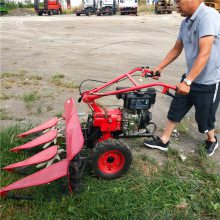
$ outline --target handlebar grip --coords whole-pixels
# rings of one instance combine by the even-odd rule
[[[160,77],[161,75],[159,71],[156,71],[155,75],[153,76],[157,76]]]

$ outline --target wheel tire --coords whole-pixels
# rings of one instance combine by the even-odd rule
[[[129,148],[124,142],[114,139],[110,139],[105,141],[97,143],[95,147],[94,147],[90,158],[91,166],[92,170],[94,173],[98,178],[107,179],[114,179],[118,178],[128,171],[132,162],[132,154]]]

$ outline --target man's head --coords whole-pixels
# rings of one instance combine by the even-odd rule
[[[192,16],[195,11],[199,6],[202,1],[203,3],[203,0],[176,0],[177,6],[177,8],[179,12],[182,15],[180,16],[188,17]]]

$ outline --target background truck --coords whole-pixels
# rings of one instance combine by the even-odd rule
[[[76,15],[79,16],[82,14],[89,16],[91,14],[95,14],[97,9],[97,5],[95,0],[83,0],[83,9],[79,10],[76,11]]]
[[[1,16],[8,13],[8,10],[5,3],[5,0],[0,0],[0,16]]]
[[[61,4],[59,0],[44,0],[44,2],[43,7],[40,7],[39,4],[39,0],[35,0],[34,2],[34,6],[36,13],[40,16],[42,16],[44,14],[50,15],[57,14],[62,14],[62,8]]]
[[[137,15],[138,1],[139,0],[120,0],[119,3],[119,7],[120,13],[121,15],[128,14],[133,14]]]
[[[159,0],[155,1],[155,13],[158,14],[163,14],[165,13],[172,14],[173,8],[173,4],[171,0]]]
[[[115,15],[116,13],[116,0],[98,0],[97,5],[97,10],[96,12],[97,16],[108,14],[111,15]]]
[[[220,14],[220,0],[205,0],[205,4],[210,7],[211,7],[215,8]]]

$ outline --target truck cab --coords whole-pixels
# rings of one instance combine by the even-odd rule
[[[90,14],[94,14],[96,13],[97,5],[95,0],[83,0],[83,9],[80,9],[76,11],[76,15],[79,16],[83,14],[87,15],[88,17]]]
[[[116,13],[116,1],[114,0],[98,0],[97,3],[97,13],[96,11],[97,16],[108,14],[111,15],[115,15]]]
[[[120,0],[119,3],[120,14],[122,15],[127,14],[133,14],[137,15],[138,4],[138,0]]]
[[[8,10],[5,3],[5,0],[0,0],[0,16],[1,16],[8,13]]]
[[[40,16],[42,16],[44,14],[50,15],[57,14],[62,14],[62,7],[60,1],[61,0],[44,0],[44,6],[42,7],[39,6],[39,0],[35,0],[34,2],[34,6],[36,13]]]

